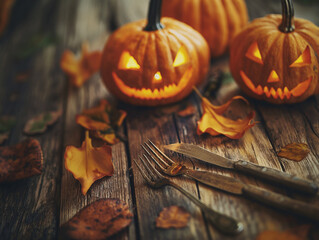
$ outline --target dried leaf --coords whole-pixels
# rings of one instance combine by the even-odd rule
[[[202,107],[204,112],[201,119],[198,122],[197,134],[200,135],[204,133],[208,133],[213,136],[224,135],[232,139],[238,139],[242,137],[247,130],[254,126],[256,122],[253,122],[254,117],[256,112],[252,111],[245,119],[240,119],[234,120],[227,118],[222,115],[228,108],[231,103],[236,99],[240,99],[244,101],[248,104],[248,101],[244,98],[240,96],[235,96],[225,104],[220,106],[215,106],[209,102],[209,100],[201,95],[197,89],[194,90],[201,96],[202,102]]]
[[[1,117],[0,118],[0,144],[2,144],[7,138],[8,140],[9,134],[10,132],[14,125],[15,125],[16,121],[14,117],[10,116],[3,116]]]
[[[0,147],[0,182],[7,181],[13,181],[29,177],[36,175],[41,174],[43,166],[43,156],[40,144],[36,139],[28,139],[24,141],[13,146],[8,146]]]
[[[194,115],[196,111],[195,107],[192,105],[188,105],[187,107],[181,110],[177,113],[179,115],[177,116],[184,117],[188,117]]]
[[[289,229],[285,231],[268,230],[261,233],[257,236],[256,240],[281,240],[285,239],[290,240],[307,240],[310,228],[310,225],[300,225],[302,226],[298,226],[292,229]]]
[[[1,0],[0,3],[0,37],[2,33],[7,25],[10,15],[12,5],[13,7],[14,0]]]
[[[184,208],[177,206],[171,206],[163,209],[160,213],[156,220],[156,227],[161,228],[166,228],[164,229],[171,228],[182,228],[187,226],[190,216],[190,215]]]
[[[100,199],[91,204],[84,208],[71,219],[66,223],[62,225],[61,230],[61,239],[75,239],[79,240],[81,239],[90,240],[88,239],[97,240],[103,240],[112,236],[128,226],[129,226],[133,218],[133,215],[130,211],[126,203],[118,199]]]
[[[29,75],[29,73],[27,72],[23,73],[20,73],[16,75],[16,82],[22,83],[26,81],[28,79]]]
[[[80,58],[81,59],[77,59],[73,53],[69,50],[67,50],[63,53],[60,64],[63,71],[67,74],[69,78],[71,83],[76,87],[80,87],[95,73],[99,70],[101,62],[102,52],[98,51],[89,52],[89,46],[86,42],[82,46],[82,54]]]
[[[87,129],[92,131],[93,136],[101,139],[106,142],[110,144],[114,144],[120,141],[117,136],[117,130],[122,124],[126,116],[126,112],[122,110],[119,110],[112,106],[105,100],[101,100],[99,105],[90,109],[84,110],[81,114],[76,116],[76,122],[83,127]]]
[[[30,135],[38,134],[43,133],[47,130],[48,126],[52,125],[58,120],[61,115],[61,111],[51,111],[49,112],[45,112],[29,120],[26,124],[24,129],[24,133]]]
[[[279,153],[277,155],[280,157],[295,161],[300,161],[302,160],[309,154],[310,150],[307,144],[301,143],[291,143],[293,144],[289,144],[282,148],[281,149]]]
[[[85,140],[82,144],[81,148],[77,148],[73,146],[67,146],[65,152],[64,156],[65,162],[65,168],[73,174],[74,178],[80,181],[82,188],[82,192],[84,196],[95,181],[104,177],[105,176],[112,176],[114,172],[113,164],[111,160],[112,156],[112,151],[111,147],[106,145],[101,147],[94,148],[92,145],[92,141],[89,137],[89,133],[87,130]]]

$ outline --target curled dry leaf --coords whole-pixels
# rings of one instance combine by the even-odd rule
[[[69,50],[67,50],[63,53],[60,64],[63,71],[67,74],[69,78],[71,83],[76,87],[80,87],[95,73],[100,69],[101,60],[102,52],[98,51],[89,52],[89,46],[87,42],[82,45],[82,54],[80,58],[81,59],[77,59],[73,53]]]
[[[51,112],[46,112],[42,113],[35,117],[29,120],[26,124],[24,129],[24,133],[30,135],[38,134],[43,133],[47,130],[48,126],[52,125],[58,120],[61,115],[61,111],[49,111]]]
[[[160,213],[156,220],[156,227],[161,228],[166,228],[164,229],[171,228],[182,228],[187,226],[190,216],[190,215],[184,208],[177,206],[171,206],[163,209]]]
[[[131,222],[133,218],[133,215],[130,211],[126,203],[118,199],[101,199],[96,201],[88,206],[84,208],[71,219],[66,223],[61,226],[61,239],[76,239],[78,240],[83,239],[88,240],[90,239],[95,240],[106,239],[112,236],[128,226]]]
[[[92,145],[92,141],[89,137],[89,133],[87,130],[86,133],[85,140],[82,144],[81,148],[77,148],[73,146],[67,146],[65,152],[64,156],[65,162],[65,168],[73,174],[74,178],[80,181],[82,188],[82,194],[85,195],[90,187],[95,181],[104,177],[105,176],[112,176],[114,172],[113,164],[111,160],[112,156],[112,152],[111,147],[106,145],[101,147],[94,148]]]
[[[257,236],[256,240],[307,240],[308,238],[309,231],[311,226],[309,225],[300,225],[302,226],[298,226],[292,229],[289,229],[285,231],[268,230],[261,233]]]
[[[291,143],[293,144],[289,144],[282,148],[281,149],[279,153],[277,155],[280,157],[285,158],[290,160],[299,161],[303,160],[308,154],[309,154],[310,150],[307,144],[301,143]]]
[[[29,177],[36,175],[41,174],[43,166],[43,155],[41,147],[39,143],[36,139],[28,139],[24,141],[13,146],[8,146],[0,147],[0,182],[9,181],[13,181]]]
[[[9,136],[10,131],[15,124],[16,121],[14,117],[10,116],[4,116],[0,117],[0,144],[2,144]]]
[[[247,130],[254,126],[256,122],[253,121],[255,115],[254,111],[250,112],[245,119],[241,119],[233,120],[223,116],[222,114],[227,110],[229,106],[234,100],[240,99],[248,104],[248,101],[244,98],[240,96],[236,96],[223,105],[219,106],[215,106],[209,102],[209,100],[201,95],[195,87],[195,90],[202,100],[202,107],[204,112],[201,119],[198,122],[197,134],[200,135],[204,133],[208,133],[213,136],[224,135],[232,139],[238,139],[242,137]]]
[[[99,105],[90,109],[85,110],[80,114],[76,116],[76,122],[83,127],[87,129],[92,131],[93,135],[94,136],[103,140],[110,144],[116,144],[119,140],[117,136],[117,130],[122,124],[127,114],[124,110],[119,110],[109,104],[109,102],[105,100],[101,100]]]

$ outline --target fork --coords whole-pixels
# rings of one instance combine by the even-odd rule
[[[178,190],[182,193],[192,201],[200,208],[207,218],[207,220],[213,224],[217,229],[226,234],[231,235],[235,235],[241,233],[243,230],[243,224],[228,216],[222,214],[214,210],[203,203],[183,188],[162,175],[151,163],[147,156],[143,154],[144,159],[140,155],[139,158],[143,164],[146,171],[145,173],[138,163],[133,159],[141,174],[144,179],[150,187],[155,188],[160,188],[168,185]]]
[[[162,172],[169,176],[173,177],[183,175],[191,178],[211,187],[216,187],[214,183],[215,177],[213,180],[211,172],[195,170],[190,169],[183,165],[179,163],[175,162],[159,149],[152,141],[148,139],[148,141],[153,147],[152,149],[149,144],[145,142],[141,146],[144,150],[147,153],[160,169]],[[149,151],[151,151],[158,160],[155,159]],[[153,148],[157,150],[162,156],[162,157],[156,152],[153,149]]]

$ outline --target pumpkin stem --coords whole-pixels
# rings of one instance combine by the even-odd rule
[[[282,4],[282,22],[279,27],[279,28],[282,32],[287,33],[293,32],[295,28],[294,21],[294,9],[293,5],[292,0],[281,0]]]
[[[162,0],[150,0],[150,2],[148,14],[148,20],[147,24],[144,29],[146,31],[154,31],[159,30],[164,28],[160,21],[161,17]]]

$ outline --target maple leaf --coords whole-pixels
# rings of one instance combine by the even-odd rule
[[[177,206],[171,206],[163,209],[160,213],[156,220],[156,227],[161,228],[166,228],[164,229],[171,228],[182,228],[187,226],[190,216],[190,215],[184,208]]]
[[[35,175],[41,174],[43,166],[43,155],[41,147],[39,142],[35,139],[28,139],[24,141],[12,146],[8,146],[0,147],[0,182],[5,182],[14,181],[25,178]]]
[[[93,136],[101,139],[111,144],[116,144],[119,140],[117,136],[117,130],[122,124],[127,114],[124,110],[119,110],[110,105],[109,102],[103,99],[98,106],[85,110],[80,114],[76,116],[76,122],[83,127],[87,129],[92,131]]]
[[[60,237],[62,239],[92,239],[97,240],[102,239],[106,239],[110,237],[119,232],[126,227],[132,222],[133,216],[129,209],[127,204],[119,199],[100,199],[89,205],[84,208],[67,222],[61,226]]]
[[[213,136],[224,135],[232,139],[238,139],[242,137],[246,131],[252,127],[257,123],[253,121],[255,115],[254,111],[250,112],[245,119],[241,119],[233,120],[223,116],[222,114],[227,110],[229,106],[234,100],[240,99],[248,104],[248,101],[244,98],[240,96],[236,96],[223,105],[219,106],[215,106],[211,103],[210,103],[208,99],[202,96],[196,88],[194,88],[197,94],[201,97],[202,101],[202,107],[204,112],[201,118],[198,122],[197,134],[200,135],[204,133],[208,133]]]
[[[101,147],[94,148],[92,145],[92,141],[89,137],[89,133],[90,132],[86,131],[85,140],[80,148],[77,148],[73,146],[67,146],[65,152],[64,156],[65,162],[65,168],[73,174],[74,178],[78,180],[81,184],[82,188],[82,194],[85,195],[90,187],[95,181],[104,177],[105,176],[112,176],[114,172],[113,164],[111,160],[112,156],[112,152],[111,147],[106,145]]]
[[[61,58],[60,64],[62,69],[68,76],[72,85],[76,87],[80,87],[95,73],[100,69],[101,59],[102,55],[101,51],[97,51],[89,52],[89,46],[86,42],[82,46],[82,54],[80,58],[81,59],[77,59],[74,54],[74,53],[69,50],[65,50]]]
[[[299,161],[303,160],[309,153],[310,151],[308,145],[303,143],[291,143],[282,148],[281,149],[279,153],[277,155],[280,157],[285,158],[290,160]]]
[[[28,121],[25,126],[24,131],[25,134],[30,135],[38,134],[43,133],[47,130],[48,126],[52,125],[58,120],[61,115],[61,111],[52,111],[48,112],[45,112],[38,115]]]

